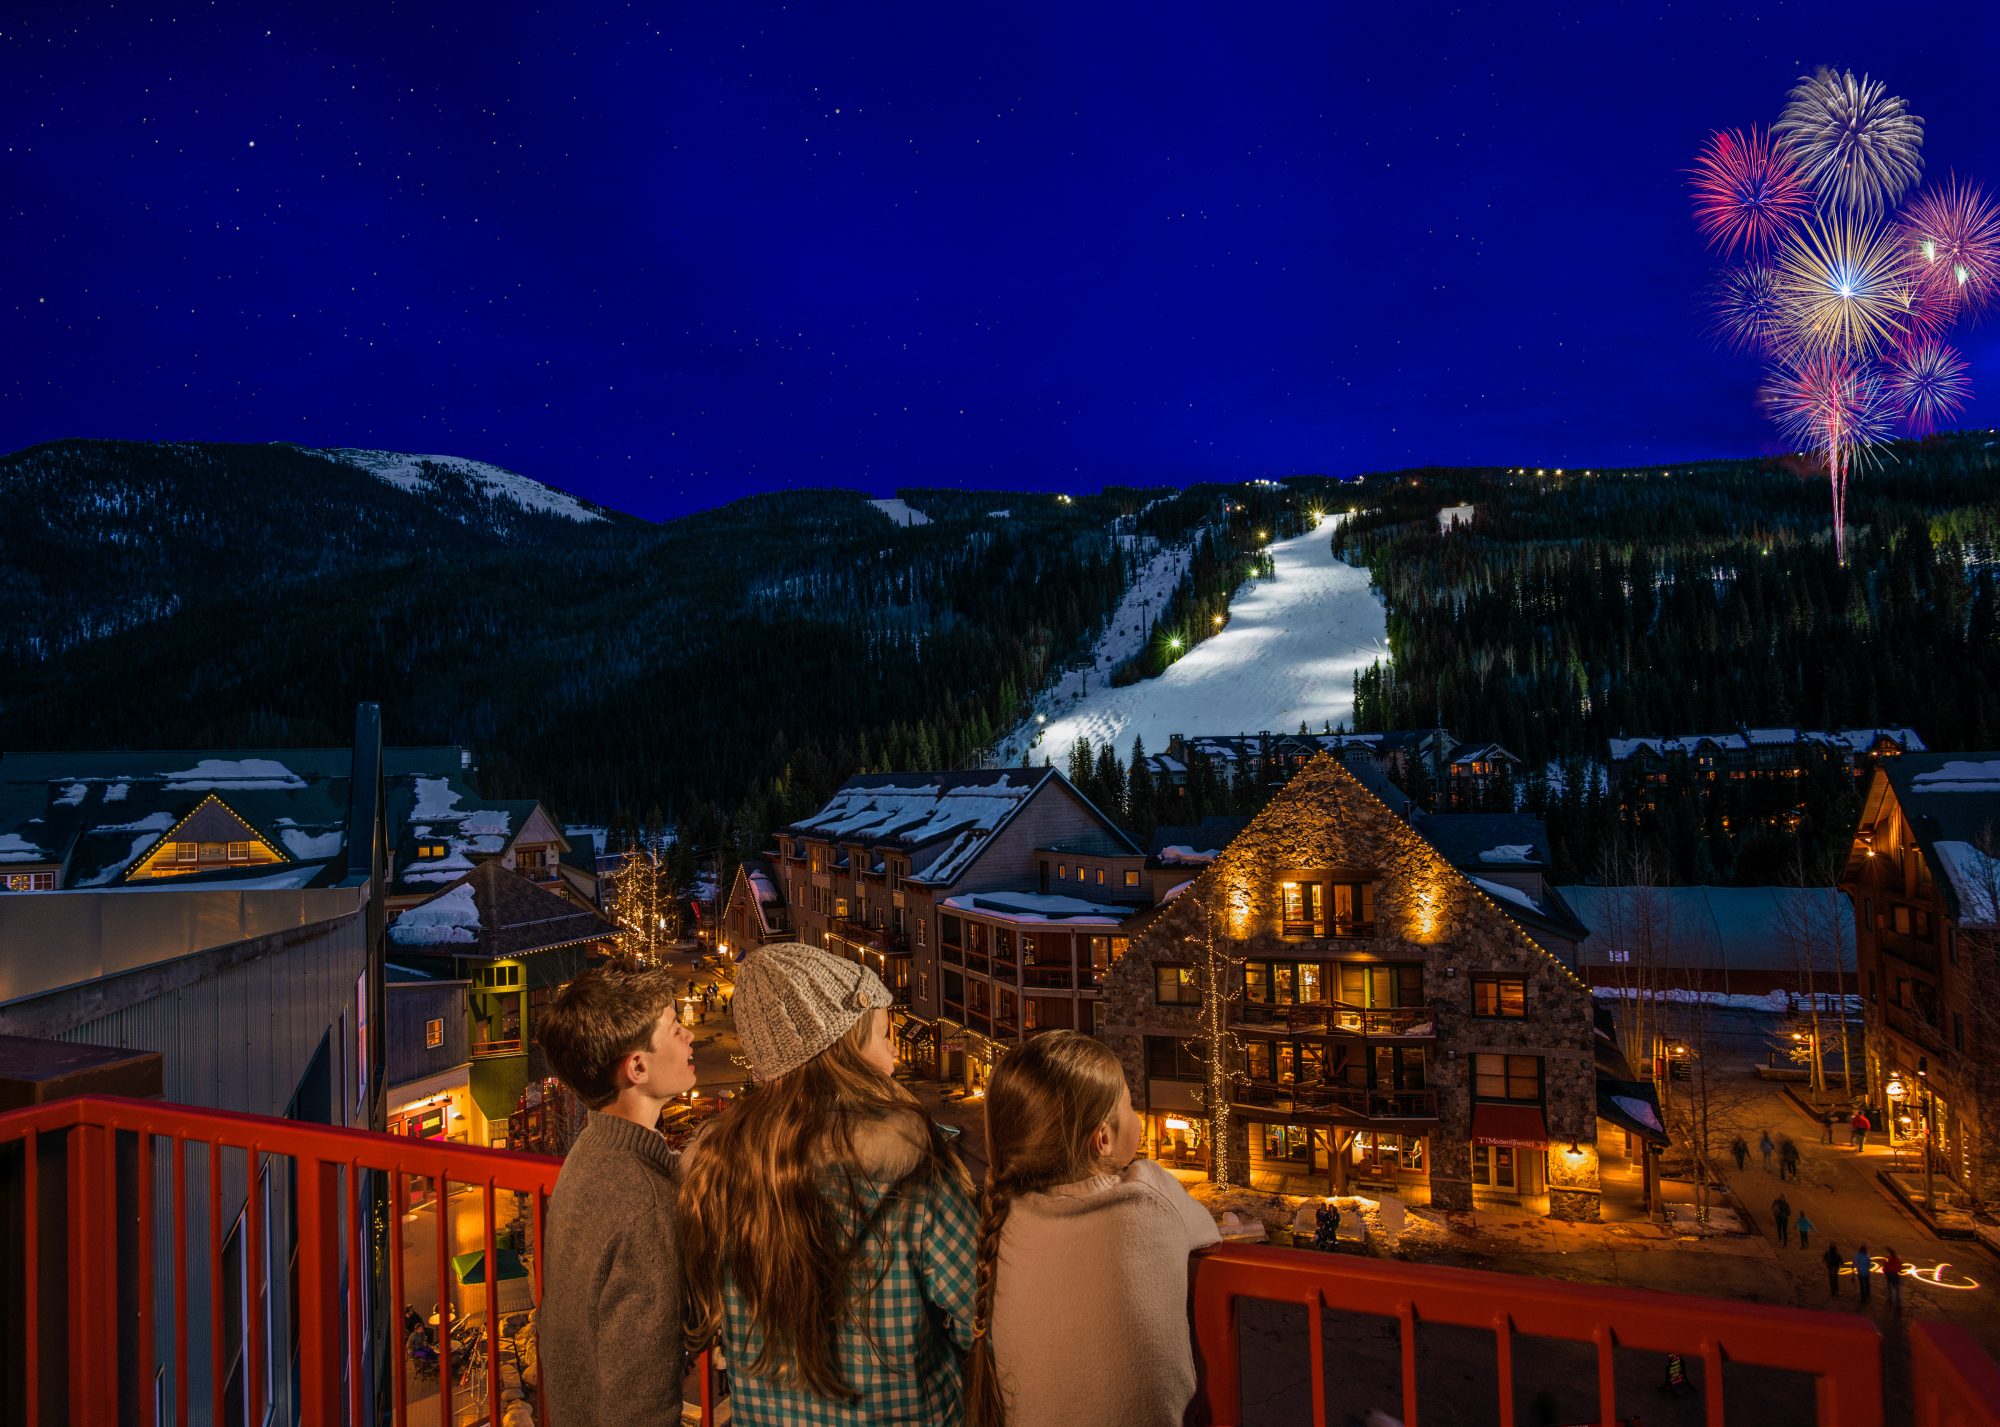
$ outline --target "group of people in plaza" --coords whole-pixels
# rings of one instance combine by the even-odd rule
[[[1836,1244],[1829,1242],[1820,1256],[1827,1275],[1829,1298],[1839,1298],[1841,1278],[1850,1271],[1855,1275],[1861,1304],[1866,1307],[1872,1299],[1872,1274],[1878,1267],[1884,1276],[1886,1302],[1893,1309],[1900,1310],[1903,1303],[1903,1278],[1909,1266],[1890,1247],[1877,1257],[1862,1243],[1852,1255],[1843,1254]],[[1807,1251],[1817,1226],[1802,1209],[1795,1213],[1786,1193],[1781,1190],[1770,1206],[1779,1246],[1790,1247],[1792,1233],[1796,1232],[1799,1249]],[[1761,1132],[1757,1145],[1765,1173],[1772,1173],[1775,1154],[1780,1181],[1798,1181],[1800,1156],[1796,1143],[1784,1135],[1775,1140],[1768,1128]],[[1822,1117],[1824,1143],[1833,1144],[1835,1127],[1846,1120],[1852,1149],[1863,1152],[1872,1125],[1865,1112],[1857,1107],[1850,1116],[1831,1109]],[[1740,1133],[1733,1139],[1730,1150],[1739,1171],[1746,1170],[1750,1146]]]
[[[711,1348],[729,1372],[735,1422],[746,1424],[958,1424],[1016,1427],[1083,1421],[1139,1427],[1180,1422],[1197,1386],[1185,1312],[1190,1251],[1217,1241],[1215,1225],[1174,1177],[1137,1153],[1142,1130],[1117,1055],[1091,1036],[1057,1030],[1034,1037],[997,1066],[986,1090],[987,1175],[976,1187],[950,1136],[896,1079],[890,992],[870,969],[799,942],[761,946],[740,966],[733,995],[734,1025],[753,1081],[678,1155],[654,1128],[665,1105],[694,1086],[693,1053],[669,972],[594,969],[573,980],[544,1017],[540,1037],[553,1069],[593,1112],[565,1162],[546,1213],[540,1336],[543,1385],[554,1420],[570,1424],[679,1421],[685,1362]],[[1117,1342],[1120,1371],[1106,1372],[1105,1343]]]

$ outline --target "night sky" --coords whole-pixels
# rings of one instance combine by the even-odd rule
[[[1873,4],[1432,7],[1419,4],[1280,6],[630,6],[11,6],[0,12],[0,449],[65,437],[302,441],[485,458],[643,516],[663,517],[777,487],[952,484],[1052,490],[1452,463],[1583,466],[1755,453],[1777,445],[1752,403],[1757,364],[1713,351],[1697,294],[1712,269],[1689,218],[1682,172],[1710,127],[1771,121],[1795,77],[1822,62],[1869,70],[1927,119],[1926,169],[2000,181],[2000,109],[1990,94],[2000,6],[1966,0],[1901,12]],[[2000,424],[2000,319],[1961,335],[1980,396],[1961,424]]]

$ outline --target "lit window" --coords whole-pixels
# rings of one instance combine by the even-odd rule
[[[1123,873],[1124,887],[1133,888],[1138,886],[1140,881],[1140,872],[1135,869],[1128,869]]]
[[[200,844],[193,842],[178,842],[173,845],[174,851],[174,860],[185,863],[191,863],[197,861],[199,856]]]
[[[1480,977],[1473,979],[1474,1015],[1480,1017],[1520,1018],[1525,1016],[1525,981],[1518,979]]]
[[[227,860],[232,862],[245,861],[249,860],[251,856],[251,843],[233,841],[227,844]]]
[[[1156,1003],[1164,1005],[1190,1005],[1199,1003],[1199,993],[1193,967],[1185,965],[1162,964],[1155,967],[1156,989]]]
[[[1059,880],[1068,880],[1068,865],[1059,863],[1057,866],[1057,875]]]
[[[443,1034],[443,1019],[431,1019],[426,1022],[425,1043],[427,1048],[436,1048],[442,1044]]]

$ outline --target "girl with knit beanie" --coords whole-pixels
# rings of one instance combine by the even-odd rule
[[[871,970],[808,945],[782,942],[754,950],[738,970],[734,1021],[754,1082],[713,1120],[683,1157],[683,1241],[694,1348],[720,1344],[729,1372],[735,1422],[745,1426],[897,1424],[954,1427],[963,1421],[962,1356],[972,1343],[978,1208],[972,1183],[953,1149],[893,1075],[892,996]]]
[[[976,1339],[968,1368],[968,1414],[972,1427],[1178,1427],[1196,1390],[1196,1375],[1186,1310],[1190,1252],[1219,1241],[1214,1223],[1173,1177],[1151,1160],[1134,1160],[1142,1131],[1119,1059],[1105,1044],[1072,1030],[1037,1035],[1002,1060],[989,1081],[985,1111],[988,1155],[987,1202],[979,1233]]]

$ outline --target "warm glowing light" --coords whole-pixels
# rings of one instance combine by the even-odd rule
[[[1169,648],[1175,651],[1181,650],[1182,644],[1182,639],[1178,636],[1171,636],[1168,641]]]
[[[1184,1118],[1170,1116],[1165,1118],[1164,1123],[1166,1129],[1171,1132],[1187,1132],[1191,1127],[1189,1121]]]

